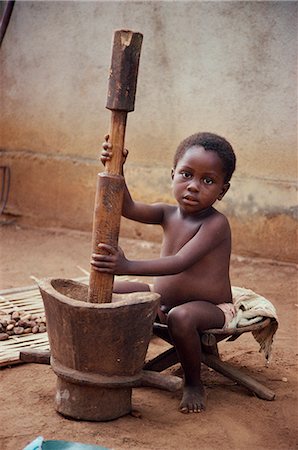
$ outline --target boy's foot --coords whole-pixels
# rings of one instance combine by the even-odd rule
[[[206,409],[206,394],[203,385],[197,386],[185,386],[183,389],[183,396],[179,408],[180,412],[185,413],[198,413]]]

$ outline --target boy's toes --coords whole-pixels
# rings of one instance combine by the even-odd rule
[[[180,412],[186,414],[190,412],[188,408],[189,407],[184,407],[186,406],[182,407],[179,408]]]
[[[194,387],[185,387],[184,390],[182,399],[179,410],[183,413],[199,413],[205,409],[206,396],[204,388],[201,386],[196,386]]]
[[[204,408],[201,407],[197,405],[189,405],[187,406],[182,406],[179,408],[180,412],[185,413],[183,414],[192,413],[200,413]]]
[[[201,406],[198,405],[194,405],[193,410],[193,412],[197,413],[201,412],[202,409]]]

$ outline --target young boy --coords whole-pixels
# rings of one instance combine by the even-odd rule
[[[173,192],[177,205],[158,203],[149,205],[133,201],[126,186],[122,214],[129,219],[145,223],[162,225],[164,233],[160,258],[149,260],[128,260],[120,248],[116,249],[104,244],[99,244],[99,248],[109,254],[93,254],[91,263],[95,270],[120,275],[154,276],[154,291],[161,295],[159,314],[160,322],[166,323],[184,372],[184,382],[183,395],[180,405],[180,412],[199,412],[205,408],[205,391],[200,377],[201,363],[201,347],[199,334],[210,328],[220,328],[226,325],[234,315],[229,274],[231,247],[231,236],[230,227],[226,217],[214,208],[213,204],[224,197],[230,186],[229,181],[235,169],[236,159],[232,147],[223,137],[210,133],[197,133],[187,138],[178,145],[171,174]],[[114,292],[123,293],[151,290],[149,285],[141,282],[114,282]],[[107,134],[101,157],[103,164],[110,159],[112,154]],[[124,151],[124,163],[128,152]]]

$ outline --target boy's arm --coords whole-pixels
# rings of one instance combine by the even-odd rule
[[[194,237],[189,241],[174,255],[161,257],[161,258],[149,260],[128,260],[121,249],[115,249],[105,244],[100,244],[99,247],[107,252],[107,255],[92,255],[92,259],[91,263],[97,271],[111,273],[118,275],[160,276],[177,274],[186,270],[192,266],[202,258],[215,249],[223,240],[230,239],[230,229],[227,221],[225,217],[220,215],[207,224],[203,224]]]
[[[146,204],[139,202],[134,201],[131,196],[128,187],[125,181],[124,195],[123,200],[122,215],[127,218],[136,221],[144,223],[153,224],[160,224],[163,222],[164,214],[164,205],[160,203],[152,204]],[[105,166],[105,163],[111,159],[112,155],[112,146],[109,142],[109,137],[108,133],[105,137],[105,141],[102,145],[101,161]],[[128,153],[128,149],[124,149],[123,154],[122,174],[124,178],[123,166],[124,166]]]
[[[133,200],[128,189],[126,182],[125,183],[124,197],[123,200],[122,215],[127,218],[136,221],[143,223],[152,224],[162,224],[164,217],[164,210],[165,206],[161,203],[150,204],[146,204],[141,202],[137,202]]]

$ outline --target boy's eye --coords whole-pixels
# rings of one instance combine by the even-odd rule
[[[187,179],[191,178],[192,175],[190,175],[192,174],[186,171],[182,171],[181,174],[183,178]]]
[[[213,180],[211,178],[207,177],[203,179],[203,182],[208,185],[209,185],[213,184]]]

